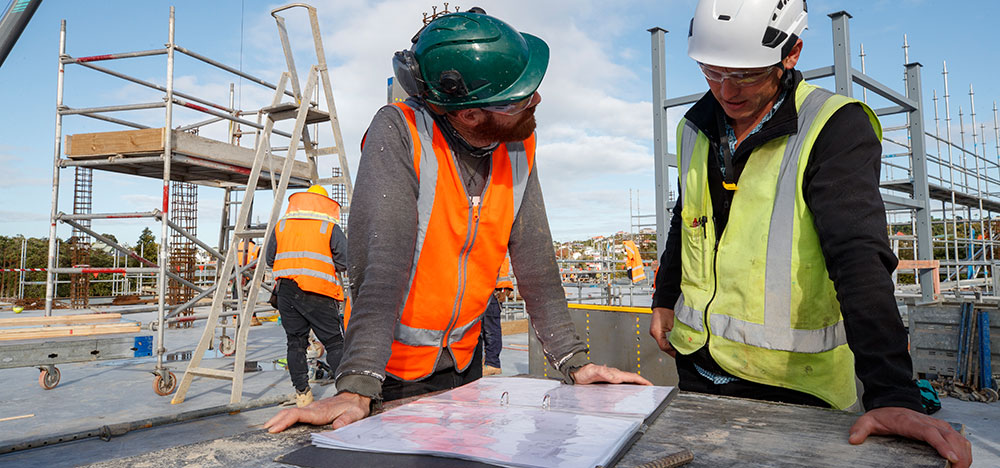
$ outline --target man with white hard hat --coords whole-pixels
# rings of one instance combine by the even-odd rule
[[[881,126],[873,111],[863,103],[804,82],[801,73],[794,69],[804,45],[799,36],[808,24],[805,0],[700,0],[690,25],[687,54],[698,63],[710,89],[684,116],[677,129],[680,192],[656,280],[650,332],[662,350],[676,358],[681,390],[847,409],[857,402],[855,375],[864,383],[863,414],[851,428],[849,442],[860,445],[868,435],[898,435],[925,441],[957,467],[969,467],[972,458],[969,442],[943,421],[924,415],[907,348],[907,336],[896,306],[890,274],[898,263],[887,242],[884,207],[879,192]]]

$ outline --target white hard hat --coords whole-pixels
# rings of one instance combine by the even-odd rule
[[[789,51],[801,33],[807,26],[807,8],[805,0],[700,0],[690,24],[688,39],[688,56],[697,61],[709,65],[731,68],[748,68],[765,67],[779,63]]]

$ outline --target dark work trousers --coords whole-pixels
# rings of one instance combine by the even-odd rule
[[[387,375],[382,387],[382,396],[384,401],[390,401],[437,391],[451,389],[477,380],[482,377],[482,338],[481,336],[470,365],[464,372],[458,372],[454,367],[435,372],[428,377],[418,381],[403,381]],[[442,349],[443,353],[448,351]]]
[[[815,396],[806,393],[780,387],[761,384],[741,379],[726,384],[716,384],[698,373],[691,358],[677,352],[676,363],[679,380],[679,389],[685,391],[753,399],[831,408],[829,404]]]
[[[491,296],[482,320],[482,324],[484,347],[484,364],[489,366],[501,368],[500,356],[502,345],[502,333],[500,321],[501,307],[495,296]]]
[[[281,277],[278,288],[277,301],[282,325],[285,329],[287,341],[287,364],[293,386],[299,393],[309,389],[306,350],[309,344],[309,333],[311,328],[325,348],[326,359],[331,369],[336,369],[339,365],[343,352],[343,337],[341,329],[340,302],[330,297],[301,290],[294,281]]]

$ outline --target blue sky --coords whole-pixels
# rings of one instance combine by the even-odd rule
[[[555,0],[545,2],[482,0],[475,3],[521,30],[545,38],[553,51],[549,71],[540,90],[538,163],[552,231],[557,240],[577,239],[629,229],[629,189],[644,214],[653,214],[652,105],[650,87],[650,26],[668,29],[666,51],[668,96],[686,95],[708,89],[695,64],[686,55],[686,31],[695,0],[673,0],[608,2]],[[67,19],[69,54],[75,57],[160,48],[166,40],[169,5],[176,5],[176,40],[177,44],[275,83],[285,66],[270,9],[282,4],[248,0],[84,2],[45,0],[0,70],[0,104],[6,112],[0,132],[0,201],[0,235],[47,236],[51,194],[59,21]],[[809,69],[832,64],[830,12],[845,10],[853,15],[850,25],[853,66],[860,69],[858,49],[864,42],[867,72],[882,82],[902,91],[903,33],[908,34],[910,60],[922,62],[928,129],[933,130],[931,91],[942,94],[941,61],[948,60],[953,126],[957,132],[958,106],[964,109],[968,129],[969,84],[976,86],[977,122],[987,124],[987,154],[995,157],[992,106],[1000,96],[995,18],[1000,16],[1000,1],[945,2],[926,0],[831,1],[809,0],[810,28],[804,33],[805,48],[798,68]],[[393,52],[406,47],[431,3],[424,0],[316,0],[343,133],[352,171],[360,155],[358,143],[374,112],[385,102],[385,80],[391,73],[390,59]],[[269,102],[270,91],[181,56],[177,62],[175,89],[222,103],[228,102],[229,83],[235,81],[243,109]],[[83,107],[156,101],[157,93],[75,66],[68,66],[65,105]],[[94,212],[148,211],[159,206],[160,181],[95,171]],[[215,245],[223,193],[218,188],[199,188],[199,236]],[[166,61],[163,56],[99,64],[155,83],[165,83]],[[159,237],[159,226],[149,221],[94,221],[95,229],[132,243],[145,225]],[[313,60],[303,12],[288,13],[301,75]],[[124,129],[73,115],[64,119],[64,134]],[[59,210],[72,212],[72,170],[62,170]],[[127,113],[121,116],[153,126],[163,126],[163,110]],[[203,114],[176,111],[175,126],[203,119]],[[216,125],[201,134],[222,140],[225,127]],[[266,198],[258,202],[257,216],[265,219]],[[61,224],[57,235],[67,238],[71,229]],[[321,130],[319,142],[329,145],[332,138]]]

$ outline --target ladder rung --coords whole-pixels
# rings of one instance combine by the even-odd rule
[[[346,184],[347,180],[345,176],[337,176],[339,177],[323,178],[318,180],[317,183],[318,185],[337,184]]]
[[[230,380],[234,378],[234,372],[232,371],[199,367],[195,368],[188,369],[188,373],[199,376],[218,378],[225,379],[230,379]]]
[[[323,156],[327,155],[340,154],[342,150],[338,147],[323,147],[321,148],[317,148],[314,153],[318,156]]]
[[[267,113],[270,119],[274,121],[293,119],[297,117],[299,106],[293,103],[282,103],[274,106],[270,106],[260,109],[264,112]],[[329,113],[311,107],[308,109],[305,124],[311,124],[329,121]]]
[[[240,231],[236,231],[234,234],[235,237],[240,238],[261,238],[265,236],[266,230],[244,230]]]

